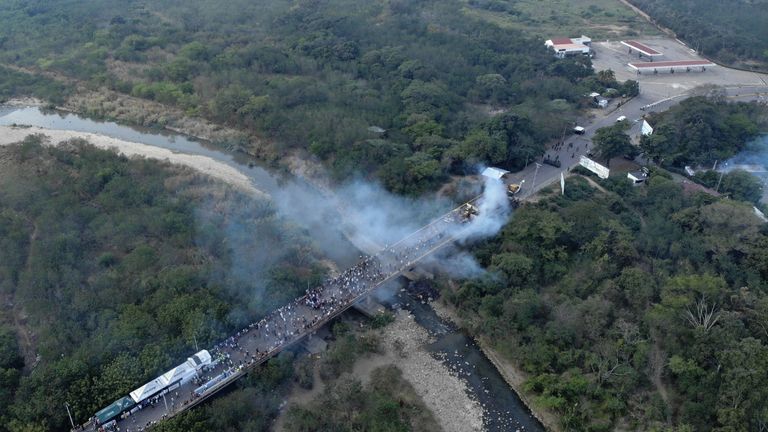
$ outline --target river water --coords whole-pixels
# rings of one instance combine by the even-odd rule
[[[428,349],[450,367],[458,371],[467,384],[469,393],[483,405],[486,413],[485,428],[489,432],[526,431],[544,431],[543,427],[533,416],[472,339],[454,326],[440,319],[428,304],[424,304],[402,292],[394,301],[406,305],[418,323],[436,337],[436,341]],[[123,125],[114,122],[93,120],[74,114],[40,109],[35,107],[14,107],[0,106],[0,125],[27,125],[53,129],[70,130],[100,134],[128,141],[156,146],[180,153],[205,156],[235,168],[250,178],[256,188],[275,196],[289,186],[307,191],[315,188],[304,181],[261,165],[255,160],[245,155],[228,153],[205,142],[178,134]],[[320,226],[304,226],[320,247],[323,253],[342,268],[351,266],[361,253],[345,239],[341,229],[333,228],[334,223],[327,223]],[[326,249],[321,245],[334,245]]]
[[[470,395],[481,404],[484,410],[484,430],[492,432],[544,432],[544,428],[525,405],[519,397],[509,386],[496,368],[471,337],[452,324],[439,317],[429,303],[423,301],[407,289],[403,289],[391,300],[385,302],[404,308],[412,313],[416,322],[428,331],[435,341],[426,348],[460,376],[467,385]]]

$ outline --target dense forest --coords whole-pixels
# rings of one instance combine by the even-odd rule
[[[746,103],[742,102],[730,103],[721,98],[699,96],[686,99],[664,112],[649,114],[646,119],[654,128],[653,134],[643,137],[639,146],[649,158],[658,163],[679,168],[685,166],[711,165],[716,161],[725,161],[745,149],[749,141],[755,138],[768,127],[768,111],[765,106],[755,102]]]
[[[566,430],[647,430],[673,426],[676,431],[735,431],[760,430],[768,425],[768,387],[755,384],[768,381],[768,255],[768,227],[754,215],[750,205],[701,193],[687,193],[662,170],[655,170],[647,187],[632,187],[625,178],[597,179],[603,189],[597,189],[578,176],[567,179],[564,197],[556,190],[537,203],[523,206],[499,236],[475,248],[475,255],[490,271],[488,278],[467,281],[446,296],[459,308],[471,328],[530,375],[525,388],[536,396],[535,403],[558,413]]]
[[[465,15],[460,1],[418,0],[381,2],[370,0],[231,1],[224,4],[209,0],[166,0],[161,2],[98,0],[71,2],[41,0],[8,2],[0,11],[0,62],[78,80],[93,89],[106,88],[179,107],[191,115],[197,115],[250,132],[255,139],[237,143],[240,147],[268,158],[282,157],[289,149],[304,149],[324,160],[339,178],[355,173],[379,179],[392,191],[415,194],[439,184],[450,173],[461,173],[481,161],[512,169],[522,167],[528,157],[542,154],[545,142],[562,134],[592,83],[579,84],[592,73],[588,59],[555,60],[542,44],[542,40]],[[491,112],[504,112],[502,119],[488,120]]]
[[[293,298],[300,290],[324,277],[325,268],[318,265],[309,238],[279,219],[268,202],[245,196],[184,169],[142,159],[133,160],[74,141],[57,147],[40,146],[40,138],[32,136],[19,145],[0,147],[0,293],[4,309],[0,329],[0,430],[17,431],[63,430],[68,422],[62,403],[68,401],[79,422],[194,351],[196,343],[205,346]],[[279,381],[281,362],[264,371],[266,381]]]
[[[725,1],[711,0],[629,0],[629,2],[646,12],[659,24],[674,31],[676,35],[694,49],[706,56],[726,64],[759,69],[764,71],[768,69],[768,10],[764,2],[744,0]]]
[[[440,187],[451,174],[464,174],[481,162],[518,170],[570,127],[590,91],[636,95],[638,82],[617,83],[611,71],[593,72],[588,58],[555,60],[539,39],[465,14],[459,0],[233,0],[226,2],[207,0],[8,0],[0,10],[0,99],[33,94],[58,105],[74,91],[112,91],[165,104],[248,133],[239,148],[272,160],[296,150],[323,160],[337,179],[361,174],[400,194],[417,194]],[[697,180],[733,198],[687,192],[664,169],[654,169],[647,186],[632,188],[625,178],[600,179],[571,175],[564,196],[550,189],[539,201],[522,206],[499,235],[471,248],[488,275],[443,290],[469,328],[527,373],[526,391],[535,395],[535,404],[558,413],[565,430],[765,430],[768,423],[768,378],[768,228],[752,213],[763,189],[745,172],[698,174]],[[19,432],[67,429],[62,401],[68,401],[77,420],[84,419],[192,351],[196,343],[204,346],[281,304],[325,276],[308,235],[279,219],[269,202],[244,196],[187,171],[152,161],[128,159],[75,141],[54,149],[35,137],[0,150],[0,293],[0,431]],[[754,104],[727,104],[717,99],[692,98],[663,113],[648,115],[656,131],[639,146],[648,157],[672,170],[730,158],[766,126],[765,110]],[[395,369],[382,369],[366,385],[345,379],[332,384],[318,401],[288,410],[287,430],[405,430],[419,423],[428,431],[432,420]],[[634,1],[706,54],[727,62],[766,61],[765,13],[750,2]],[[240,382],[228,395],[158,426],[158,431],[266,431],[291,383],[311,385],[306,366],[288,351]],[[376,348],[374,341],[357,339],[339,326],[322,366],[332,380],[350,368],[356,356]],[[635,155],[623,123],[601,130],[596,139],[598,157]]]

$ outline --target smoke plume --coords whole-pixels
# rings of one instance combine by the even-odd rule
[[[378,184],[356,179],[337,188],[332,197],[325,196],[309,188],[290,185],[273,194],[273,199],[278,212],[309,231],[319,249],[336,260],[342,256],[354,260],[360,255],[358,251],[371,254],[397,242],[460,204],[444,197],[415,199],[394,195]],[[468,223],[457,226],[452,235],[462,244],[495,235],[508,220],[511,210],[503,182],[484,177],[482,186],[476,182],[474,189],[463,194],[472,196],[483,195],[475,204],[480,213]],[[484,272],[470,254],[453,248],[448,248],[428,258],[425,263],[439,268],[454,277],[476,277]]]

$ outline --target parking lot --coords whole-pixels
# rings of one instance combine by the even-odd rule
[[[593,64],[596,71],[610,69],[615,72],[617,80],[635,79],[641,83],[641,92],[651,99],[661,99],[681,94],[698,86],[709,84],[723,86],[746,85],[767,85],[765,76],[756,73],[734,70],[718,66],[707,68],[704,72],[699,71],[651,74],[638,74],[627,66],[627,62],[648,62],[648,57],[638,58],[637,52],[629,53],[627,48],[617,41],[593,41],[592,46],[596,56],[593,60]],[[663,61],[694,60],[706,60],[695,53],[695,51],[668,37],[637,38],[636,40],[664,54],[654,58],[654,62]]]

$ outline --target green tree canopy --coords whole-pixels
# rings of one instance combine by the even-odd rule
[[[610,166],[610,160],[616,157],[627,155],[633,157],[637,155],[638,149],[632,144],[629,135],[625,133],[626,125],[618,123],[608,127],[604,127],[597,130],[593,138],[593,149],[597,156],[605,161],[607,166]]]

